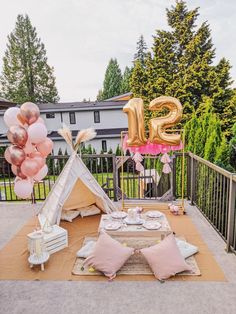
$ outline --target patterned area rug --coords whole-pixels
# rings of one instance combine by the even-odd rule
[[[124,275],[152,275],[153,273],[142,254],[137,253],[132,255],[120,270],[117,274]],[[118,241],[123,244],[136,249],[139,249],[157,244],[160,240],[156,238],[146,237],[113,237]],[[73,267],[72,272],[73,275],[85,275],[87,276],[102,275],[102,273],[98,271],[92,270],[86,267],[82,268],[84,259],[80,258],[77,258]],[[186,259],[186,263],[192,268],[191,272],[186,271],[178,274],[177,275],[197,276],[201,275],[201,274],[194,256],[192,256]],[[98,239],[95,237],[86,237],[84,241],[83,245],[89,241]],[[186,240],[182,237],[178,237],[182,240]]]

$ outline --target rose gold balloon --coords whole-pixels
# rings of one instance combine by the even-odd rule
[[[31,158],[26,158],[21,165],[21,171],[24,175],[28,177],[32,177],[37,174],[39,170],[39,167],[38,162]]]
[[[47,155],[49,155],[52,151],[53,147],[53,143],[51,139],[47,138],[46,139],[45,141],[40,143],[36,145],[37,149],[41,154],[43,157],[47,157]]]
[[[31,142],[28,136],[28,139],[23,149],[25,153],[26,154],[28,155],[36,151],[36,150],[34,146]]]
[[[29,102],[25,102],[27,103],[22,104],[20,108],[20,112],[23,119],[30,125],[35,122],[39,118],[40,112],[38,106],[36,104]]]
[[[23,126],[25,124],[27,123],[23,116],[22,116],[20,112],[17,116],[17,118]]]
[[[17,126],[15,125],[10,127],[8,132],[7,133],[8,140],[13,144],[14,144],[20,147],[24,147],[27,141],[28,137],[27,131],[22,127],[21,126]]]
[[[26,179],[27,177],[24,175],[23,174],[21,171],[20,167],[18,167],[14,165],[11,166],[11,167],[13,174],[14,174],[18,177],[22,179]]]
[[[40,169],[44,166],[46,161],[45,160],[45,159],[41,154],[40,152],[35,152],[30,154],[30,158],[32,158],[34,160],[38,163]]]
[[[17,166],[20,166],[25,159],[26,156],[23,150],[23,149],[20,148],[16,146],[12,145],[9,147],[8,147],[10,155],[11,163]]]
[[[10,154],[9,147],[5,150],[4,155],[4,156],[7,162],[11,164],[12,163]]]

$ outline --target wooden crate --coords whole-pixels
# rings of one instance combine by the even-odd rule
[[[64,229],[57,225],[53,225],[52,228],[53,228],[52,232],[48,233],[44,233],[44,241],[45,247],[49,254],[52,254],[65,248],[66,247],[68,247],[68,235],[67,230]],[[29,234],[28,237],[28,249],[30,246],[30,235],[32,234]]]

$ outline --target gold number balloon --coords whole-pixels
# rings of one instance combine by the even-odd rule
[[[154,118],[150,120],[149,130],[149,134],[150,142],[154,143],[170,145],[179,145],[181,138],[180,134],[168,133],[165,132],[165,129],[170,128],[177,124],[181,119],[183,110],[180,102],[176,98],[167,96],[161,96],[151,101],[149,105],[149,110],[156,111],[161,110],[165,108],[169,110],[169,112],[166,116],[162,117]]]
[[[127,145],[130,146],[140,146],[146,144],[147,140],[145,136],[144,121],[144,115],[143,100],[140,98],[133,98],[124,106],[123,111],[123,112],[127,113],[128,117],[128,136]]]

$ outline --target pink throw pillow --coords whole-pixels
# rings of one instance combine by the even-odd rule
[[[103,272],[105,276],[109,277],[109,279],[115,278],[117,272],[124,264],[127,260],[134,252],[133,248],[126,247],[121,244],[116,240],[112,238],[107,234],[105,232],[101,232],[98,239],[92,254],[84,261],[84,265],[92,267],[99,271]]]
[[[162,241],[158,244],[150,247],[141,249],[141,253],[143,254],[149,265],[154,273],[155,277],[160,280],[168,279],[169,277],[173,276],[177,273],[184,271],[192,271],[191,267],[186,263],[180,252],[173,234],[170,234]]]

